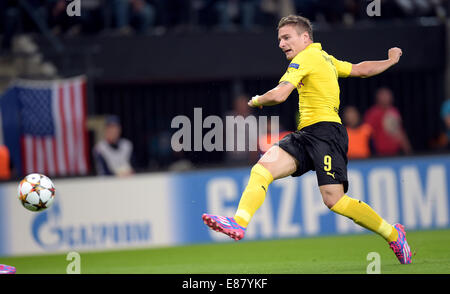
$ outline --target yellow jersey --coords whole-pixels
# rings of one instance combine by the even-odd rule
[[[338,113],[340,101],[339,97],[340,91],[338,81],[338,77],[347,77],[351,74],[352,67],[351,63],[339,60],[323,51],[320,43],[313,43],[295,56],[289,65],[287,70],[280,80],[280,83],[285,81],[291,83],[297,88],[299,96],[299,119],[298,130],[313,124],[324,121],[342,123]]]

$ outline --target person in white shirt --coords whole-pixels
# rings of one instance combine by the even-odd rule
[[[131,161],[133,150],[133,143],[127,139],[121,137],[121,126],[119,118],[116,116],[109,116],[106,120],[106,124],[104,132],[104,138],[95,145],[94,148],[93,153],[97,174],[102,175],[107,175],[126,176],[130,175],[134,172]]]

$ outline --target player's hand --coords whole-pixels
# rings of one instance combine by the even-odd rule
[[[391,47],[388,51],[388,57],[393,63],[394,64],[398,63],[401,55],[402,55],[402,50],[400,48],[396,47],[392,48]]]
[[[258,107],[260,109],[264,108],[263,107],[262,105],[258,105],[260,106],[255,105],[253,99],[257,98],[258,96],[259,98],[259,95],[255,95],[257,96],[251,97],[253,98],[249,100],[248,105],[249,106],[253,108]]]

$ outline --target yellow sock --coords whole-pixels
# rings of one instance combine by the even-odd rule
[[[349,197],[345,195],[330,209],[337,213],[345,216],[351,219],[356,223],[361,226],[374,232],[379,234],[389,242],[396,241],[398,237],[398,232],[393,226],[389,224],[376,213],[370,206],[363,202]]]
[[[246,228],[250,220],[254,214],[264,201],[269,184],[273,181],[273,177],[269,171],[265,167],[260,164],[257,164],[253,166],[247,186],[244,191],[240,200],[238,208],[234,217],[236,221],[239,225]]]

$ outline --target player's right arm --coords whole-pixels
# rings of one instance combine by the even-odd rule
[[[259,96],[255,96],[247,103],[251,107],[255,107],[270,106],[282,103],[288,98],[292,91],[298,87],[302,80],[311,70],[310,62],[302,55],[299,54],[292,60],[287,69],[285,73],[281,78],[278,85],[274,88],[263,95]]]
[[[276,87],[270,90],[263,95],[259,96],[259,95],[254,96],[247,104],[251,107],[255,107],[270,106],[279,104],[283,102],[288,98],[290,94],[295,88],[293,84],[287,81],[284,81],[279,83]]]
[[[360,77],[364,78],[369,77],[380,74],[392,66],[399,62],[400,57],[402,54],[402,49],[395,47],[388,50],[388,59],[384,60],[374,61],[366,61],[356,64],[352,64],[352,68],[350,76],[355,77]]]

